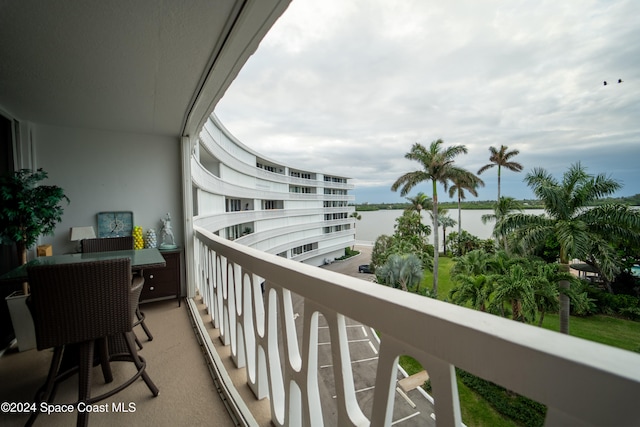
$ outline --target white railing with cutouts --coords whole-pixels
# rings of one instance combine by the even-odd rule
[[[221,238],[199,227],[195,227],[196,286],[225,345],[229,345],[236,367],[246,369],[248,385],[258,399],[270,398],[272,424],[278,426],[323,425],[321,399],[318,381],[318,317],[324,316],[330,331],[336,391],[338,425],[387,426],[391,425],[398,356],[410,355],[420,362],[431,378],[437,425],[458,426],[462,424],[455,371],[457,367],[547,405],[546,425],[640,425],[637,403],[640,392],[640,355],[431,299],[264,253]],[[346,317],[376,329],[381,337],[372,412],[366,415],[356,401],[345,323]],[[303,298],[304,314],[301,343],[295,328],[292,292]]]

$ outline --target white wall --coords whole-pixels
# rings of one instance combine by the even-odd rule
[[[198,215],[203,216],[218,213],[225,212],[225,197],[221,195],[218,195],[207,192],[197,188]]]
[[[92,225],[97,230],[97,213],[103,211],[133,211],[135,225],[141,226],[144,234],[148,228],[155,228],[160,238],[161,219],[167,212],[171,212],[173,229],[177,245],[183,245],[183,222],[180,149],[179,139],[169,137],[39,125],[33,125],[32,132],[36,155],[36,167],[42,167],[50,176],[45,184],[61,186],[71,201],[69,205],[64,204],[64,213],[53,237],[47,235],[41,239],[42,244],[53,244],[54,255],[72,251],[75,245],[69,241],[69,227]]]

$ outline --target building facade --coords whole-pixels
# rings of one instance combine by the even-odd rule
[[[199,142],[192,152],[192,168],[194,223],[227,239],[270,253],[316,266],[324,264],[344,255],[345,249],[355,243],[355,220],[351,215],[355,209],[353,205],[354,197],[350,192],[354,188],[345,177],[298,168],[272,160],[250,149],[231,134],[213,113],[205,124],[199,136]]]

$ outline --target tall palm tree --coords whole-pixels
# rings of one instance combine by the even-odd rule
[[[416,161],[421,165],[422,169],[406,173],[398,178],[391,187],[392,191],[397,191],[400,187],[402,196],[406,196],[411,189],[423,181],[431,181],[432,185],[434,248],[434,259],[433,292],[437,296],[438,276],[438,260],[439,256],[438,237],[438,203],[437,184],[441,183],[446,191],[452,178],[466,171],[454,165],[454,161],[458,154],[467,154],[467,148],[463,145],[456,145],[444,148],[441,146],[445,143],[439,139],[432,142],[428,149],[416,142],[409,152],[405,154],[405,158]]]
[[[449,210],[447,209],[439,209],[438,216],[438,224],[442,227],[443,235],[443,253],[447,254],[446,253],[446,228],[454,227],[458,222],[448,216]],[[430,210],[429,214],[433,223],[433,212]]]
[[[614,275],[617,269],[612,247],[607,243],[617,239],[640,240],[640,212],[621,205],[605,205],[589,207],[595,200],[609,195],[622,187],[619,183],[603,174],[595,176],[588,174],[583,166],[579,163],[574,164],[564,173],[562,181],[557,180],[542,168],[536,168],[526,175],[525,181],[545,207],[545,215],[508,214],[497,226],[497,232],[504,235],[513,232],[526,248],[532,248],[549,238],[555,239],[559,244],[559,255],[560,273],[569,273],[569,260],[574,258],[583,259],[593,258],[598,263],[597,267],[606,277]],[[558,281],[560,293],[560,332],[568,334],[570,302],[567,292],[569,288],[569,280],[562,279]]]
[[[511,197],[501,197],[498,203],[494,207],[494,214],[485,214],[481,216],[482,223],[485,224],[488,222],[495,222],[494,230],[493,234],[498,242],[502,241],[505,251],[508,251],[506,236],[498,234],[496,231],[496,227],[499,222],[509,214],[515,211],[523,212],[522,205],[518,201]]]
[[[503,167],[509,170],[517,172],[522,171],[523,167],[520,163],[511,161],[512,158],[519,154],[519,150],[516,149],[509,151],[507,146],[501,145],[499,150],[492,146],[489,149],[491,154],[489,159],[490,163],[485,165],[478,170],[478,175],[495,166],[498,168],[498,194],[497,201],[499,202],[501,195],[501,168]]]
[[[452,184],[449,190],[449,196],[452,197],[457,193],[458,203],[458,238],[460,238],[462,230],[461,223],[461,201],[466,199],[465,189],[467,191],[475,197],[478,197],[477,189],[479,186],[484,187],[484,182],[476,175],[468,171],[452,178]]]
[[[445,212],[441,212],[439,215],[438,221],[441,226],[442,226],[443,236],[443,251],[446,255],[446,250],[447,246],[446,241],[446,229],[449,228],[454,227],[457,223],[457,221],[452,218],[448,216],[447,216]]]

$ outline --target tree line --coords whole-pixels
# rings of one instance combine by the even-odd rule
[[[354,204],[356,211],[367,211],[390,210],[394,209],[399,210],[410,208],[410,203],[406,202],[401,203],[397,203],[366,203]],[[594,206],[604,204],[609,204],[613,203],[631,206],[640,206],[640,194],[623,197],[606,197],[592,202]],[[495,200],[465,200],[461,202],[461,208],[467,210],[484,210],[493,209],[495,205]],[[525,209],[543,209],[544,205],[542,201],[535,199],[516,199]],[[440,207],[449,209],[457,208],[457,202],[451,201],[440,202]]]

